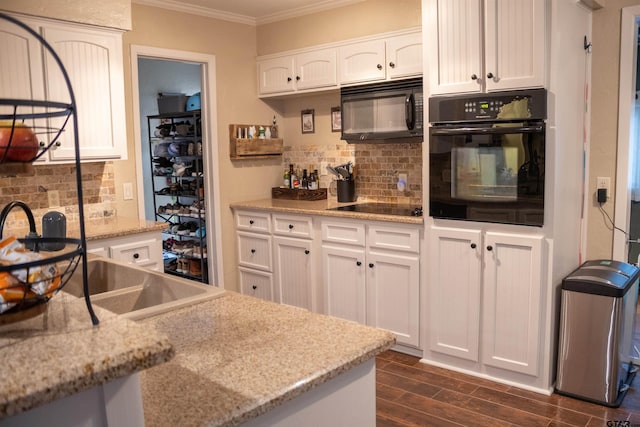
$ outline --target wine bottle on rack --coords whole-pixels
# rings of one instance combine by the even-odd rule
[[[308,185],[309,181],[308,180],[307,169],[303,169],[303,172],[301,182],[301,188],[304,189],[308,189]]]
[[[308,188],[311,190],[318,190],[317,171],[315,170],[310,173],[309,180]]]
[[[294,185],[295,175],[294,171],[293,164],[289,164],[289,187],[290,189],[294,189]]]

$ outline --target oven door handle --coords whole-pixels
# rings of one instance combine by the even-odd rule
[[[508,127],[494,127],[488,128],[468,127],[448,128],[444,129],[432,127],[430,134],[436,136],[468,135],[476,135],[497,134],[501,135],[506,134],[529,133],[536,133],[544,131],[544,125],[536,125],[534,126]]]

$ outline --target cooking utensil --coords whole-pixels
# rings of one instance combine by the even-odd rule
[[[340,179],[342,179],[342,176],[337,171],[334,167],[327,165],[326,170]]]
[[[342,166],[339,166],[335,167],[335,169],[342,178],[342,179],[347,180],[351,180],[351,175],[346,167]]]

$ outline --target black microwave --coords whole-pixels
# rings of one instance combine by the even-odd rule
[[[424,129],[423,122],[423,87],[422,78],[411,79],[341,88],[341,103],[342,139],[349,143],[368,142],[422,142]]]

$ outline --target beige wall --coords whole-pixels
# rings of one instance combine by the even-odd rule
[[[217,115],[217,141],[211,141],[207,148],[217,150],[220,164],[219,176],[224,268],[224,287],[236,290],[235,235],[232,214],[228,205],[235,201],[269,197],[271,184],[276,185],[281,170],[279,160],[254,161],[249,163],[233,162],[229,159],[228,125],[232,123],[270,123],[274,113],[267,105],[257,100],[255,61],[256,43],[256,27],[233,23],[141,5],[133,4],[133,30],[124,35],[126,97],[127,117],[132,117],[131,72],[129,53],[131,45],[149,46],[175,50],[182,50],[214,55],[216,59]],[[118,214],[136,215],[135,204],[125,205],[120,194],[123,181],[135,182],[135,170],[145,159],[136,159],[132,123],[128,123],[129,161],[116,162],[116,189],[118,193]]]
[[[588,187],[587,193],[589,198],[587,240],[587,259],[606,258],[612,257],[612,242],[613,236],[608,224],[598,209],[593,197],[596,190],[596,176],[612,177],[611,199],[604,205],[606,211],[613,217],[616,169],[619,74],[620,34],[621,9],[626,6],[640,5],[640,0],[607,0],[605,7],[593,12],[592,91],[591,114],[591,133]],[[627,228],[628,224],[616,224],[622,228]]]
[[[68,21],[125,29],[131,29],[131,0],[102,0],[98,1],[74,0],[1,0],[0,9],[8,11],[17,12],[36,16],[53,18]]]
[[[284,21],[276,22],[259,26],[257,33],[258,38],[257,47],[258,55],[263,55],[337,41],[407,28],[421,26],[421,0],[368,0],[356,4]]]

